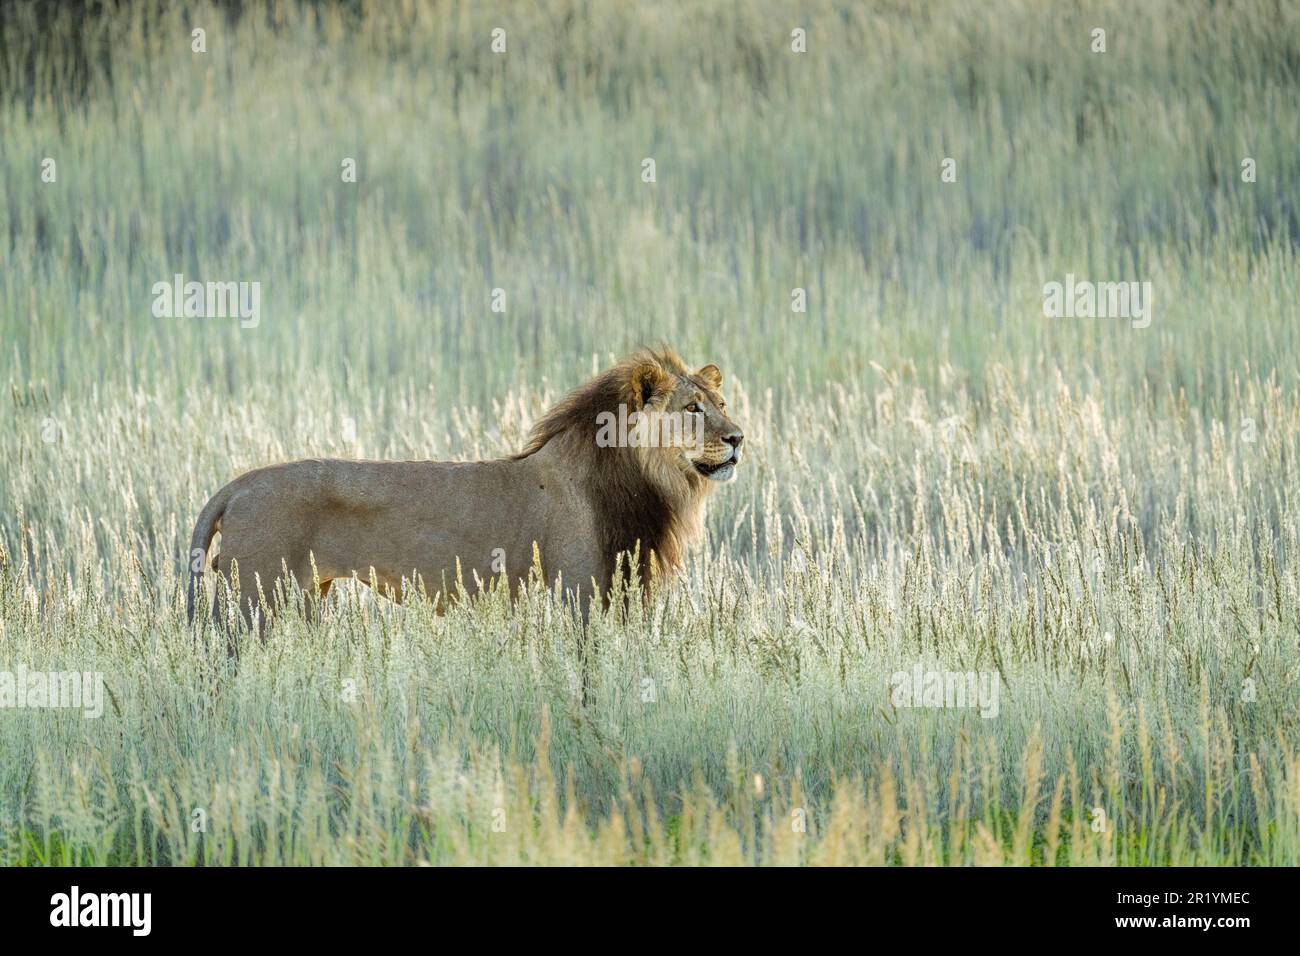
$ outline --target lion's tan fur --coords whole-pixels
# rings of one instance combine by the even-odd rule
[[[539,419],[524,450],[508,459],[476,462],[302,460],[259,469],[240,476],[215,494],[198,517],[190,548],[201,561],[217,531],[222,539],[213,569],[238,592],[246,619],[259,607],[258,590],[269,597],[285,569],[308,594],[324,595],[332,580],[356,576],[400,600],[404,588],[419,580],[429,596],[453,594],[460,579],[468,590],[504,576],[515,587],[528,578],[536,545],[545,581],[559,582],[584,606],[609,589],[619,552],[640,551],[642,582],[679,566],[685,549],[700,536],[705,500],[713,483],[683,461],[680,448],[597,447],[596,416],[625,403],[634,408],[662,409],[695,395],[706,419],[704,459],[709,465],[731,451],[719,436],[740,434],[723,410],[718,370],[710,365],[692,374],[671,349],[638,352],[571,393]],[[199,575],[193,576],[190,591],[191,617]]]

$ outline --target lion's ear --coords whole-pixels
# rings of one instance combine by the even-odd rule
[[[671,393],[674,385],[674,380],[661,366],[652,362],[642,362],[633,368],[629,380],[630,389],[634,403],[637,408],[663,404]]]
[[[716,391],[722,386],[722,377],[719,369],[715,364],[710,364],[703,367],[696,372],[695,376],[709,388]]]

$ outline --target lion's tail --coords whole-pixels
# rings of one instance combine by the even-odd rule
[[[187,621],[192,625],[198,590],[207,561],[207,552],[214,536],[221,529],[221,520],[229,501],[231,485],[226,485],[209,500],[200,513],[193,531],[190,548],[187,558],[189,572],[186,605]]]

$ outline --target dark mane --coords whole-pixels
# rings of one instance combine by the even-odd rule
[[[605,580],[612,578],[618,554],[639,549],[638,572],[642,582],[648,584],[652,575],[651,554],[660,569],[674,569],[681,563],[687,522],[684,512],[702,498],[702,483],[682,477],[683,495],[673,496],[651,479],[636,449],[624,447],[597,447],[598,417],[603,411],[617,415],[621,403],[631,410],[641,406],[637,375],[650,363],[669,374],[690,377],[685,365],[672,349],[642,349],[575,390],[547,411],[531,430],[525,448],[511,458],[518,461],[555,442],[584,474],[585,489],[595,510],[605,562]],[[630,572],[630,557],[623,567]]]

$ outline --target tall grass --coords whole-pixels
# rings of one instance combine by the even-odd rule
[[[36,32],[36,8],[16,7],[0,21],[0,369],[10,385],[0,440],[0,668],[102,671],[111,697],[98,721],[65,711],[0,709],[0,863],[728,863],[1293,864],[1300,861],[1297,328],[1300,20],[1285,4],[832,4],[708,3],[681,9],[566,1],[539,7],[489,3],[125,10]],[[360,585],[338,589],[322,623],[285,618],[231,670],[219,637],[184,627],[181,590],[190,524],[206,496],[241,469],[298,456],[480,458],[512,451],[545,404],[630,345],[664,339],[697,363],[717,361],[752,456],[712,502],[707,541],[672,589],[594,624],[592,695],[581,705],[576,623],[542,586],[515,607],[490,594],[437,617],[427,604],[377,604]],[[151,286],[174,275],[262,282],[262,322],[153,318]],[[1154,321],[1043,318],[1041,286],[1066,275],[1154,283]],[[888,681],[914,667],[999,674],[999,712],[894,707]],[[1092,27],[1107,28],[1107,53],[1089,52]],[[492,28],[507,29],[507,54],[489,52]],[[793,27],[807,29],[808,54],[790,52]],[[194,26],[207,29],[207,54],[189,50]],[[359,182],[340,181],[343,158],[358,160]],[[957,159],[957,183],[940,182],[943,158]],[[793,288],[807,289],[808,313],[791,312]],[[506,290],[507,312],[490,311],[491,289]],[[657,183],[641,182],[643,158],[656,159]]]

